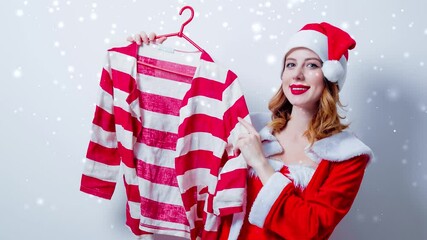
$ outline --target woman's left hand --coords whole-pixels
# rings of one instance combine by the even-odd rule
[[[241,133],[238,138],[236,145],[236,149],[240,151],[244,158],[247,164],[254,169],[263,184],[265,184],[275,171],[264,156],[260,136],[254,127],[249,123],[242,118],[238,118],[238,120],[246,130],[247,132]]]
[[[267,161],[263,154],[261,141],[260,136],[254,127],[248,122],[241,118],[238,118],[239,123],[245,128],[246,132],[243,131],[239,136],[236,145],[237,150],[239,150],[244,157],[248,165],[256,169]]]

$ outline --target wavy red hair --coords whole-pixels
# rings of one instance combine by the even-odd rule
[[[342,131],[349,126],[341,123],[341,119],[346,118],[339,115],[337,106],[343,107],[339,99],[339,93],[337,85],[325,79],[325,87],[319,101],[318,110],[311,120],[307,129],[304,134],[308,139],[311,144],[318,140],[325,138]],[[282,87],[275,93],[275,94],[270,101],[268,107],[272,114],[272,120],[269,124],[273,131],[273,133],[277,133],[284,129],[291,117],[292,105],[287,99],[283,91]]]

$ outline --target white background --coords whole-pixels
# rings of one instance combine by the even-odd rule
[[[176,32],[188,15],[178,16],[178,10],[189,3],[196,11],[196,16],[186,29],[188,35],[208,52],[218,62],[237,72],[251,112],[266,111],[267,102],[280,83],[279,78],[284,45],[289,36],[302,27],[305,23],[327,21],[345,29],[357,40],[357,47],[350,55],[347,81],[340,95],[343,103],[347,105],[347,119],[358,136],[375,151],[376,159],[368,167],[360,192],[351,210],[334,232],[332,239],[427,239],[427,136],[427,78],[427,16],[422,10],[427,9],[427,2],[411,0],[401,1],[284,0],[280,1],[209,0],[189,1],[159,0],[86,1],[66,0],[48,1],[22,0],[0,2],[1,59],[0,114],[0,158],[1,162],[0,201],[0,240],[29,239],[102,239],[109,240],[134,238],[124,224],[125,199],[121,181],[111,201],[101,200],[78,191],[85,153],[90,135],[90,127],[97,95],[99,76],[106,51],[110,46],[124,45],[127,35],[143,30],[164,33]],[[174,45],[176,39],[171,38],[165,44]]]

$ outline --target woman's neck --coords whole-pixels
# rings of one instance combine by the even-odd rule
[[[308,128],[309,125],[316,111],[312,111],[298,107],[293,106],[295,107],[292,108],[291,116],[290,120],[289,120],[285,129],[288,134],[292,134],[296,137],[301,137]]]

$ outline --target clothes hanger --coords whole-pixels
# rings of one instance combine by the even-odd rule
[[[191,22],[194,16],[194,9],[190,6],[185,6],[180,10],[179,15],[182,15],[183,12],[188,9],[190,10],[190,18],[181,25],[181,28],[179,32],[166,34],[157,36],[156,37],[155,39],[157,39],[165,37],[171,37],[175,36],[183,38],[193,45],[193,46],[199,50],[199,51],[204,52],[204,50],[188,37],[183,32],[186,25]],[[153,68],[161,70],[170,72],[176,74],[182,75],[188,77],[192,77],[194,76],[184,73],[178,72],[173,70],[167,69],[162,68],[155,65],[150,64],[140,61],[138,61],[139,64],[147,66]]]
[[[166,34],[158,36],[156,36],[156,39],[160,38],[165,37],[177,36],[185,39],[189,42],[200,51],[202,52],[205,51],[187,36],[183,33],[184,29],[187,24],[191,22],[194,16],[194,9],[190,6],[185,6],[180,10],[179,15],[183,15],[182,14],[186,9],[190,10],[190,18],[182,24],[180,31],[175,33]]]

